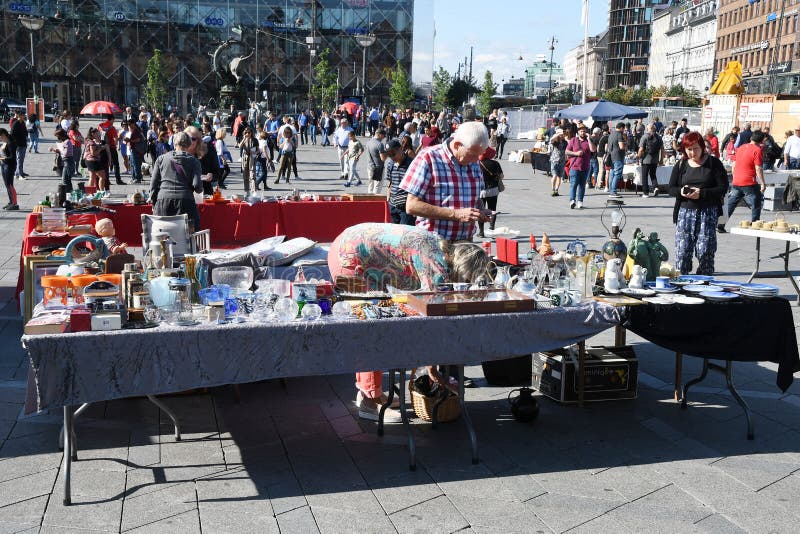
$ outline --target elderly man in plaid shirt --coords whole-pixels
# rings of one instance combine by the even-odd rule
[[[410,166],[399,187],[408,193],[406,212],[417,217],[417,225],[439,235],[450,242],[470,240],[475,232],[475,222],[491,220],[491,213],[480,209],[480,193],[483,188],[483,175],[477,160],[489,145],[488,132],[481,122],[467,122],[459,127],[453,136],[441,144],[430,147],[419,153]]]

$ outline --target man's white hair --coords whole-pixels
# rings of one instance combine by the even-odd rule
[[[488,133],[485,126],[480,122],[470,121],[460,125],[453,136],[454,140],[459,142],[469,149],[478,146],[484,149],[488,147],[489,143]]]

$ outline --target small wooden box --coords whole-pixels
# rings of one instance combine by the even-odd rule
[[[536,301],[525,295],[511,290],[499,289],[490,289],[488,290],[477,290],[442,292],[413,293],[408,295],[408,305],[420,313],[427,316],[469,315],[474,314],[507,313],[530,311],[536,309]]]
[[[377,201],[386,200],[386,194],[355,194],[349,193],[342,195],[344,200],[357,201]]]

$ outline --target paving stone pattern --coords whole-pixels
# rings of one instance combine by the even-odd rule
[[[46,138],[40,155],[31,155],[25,163],[31,178],[18,184],[22,211],[0,214],[0,532],[51,533],[124,532],[207,532],[472,532],[489,533],[614,532],[797,533],[800,522],[800,399],[797,384],[784,394],[776,388],[774,364],[736,364],[736,380],[755,415],[756,440],[746,441],[744,415],[726,391],[721,377],[713,376],[692,391],[690,409],[682,411],[672,399],[673,355],[630,334],[640,360],[640,391],[636,401],[594,403],[581,410],[541,399],[541,415],[533,425],[514,422],[506,400],[509,388],[488,387],[478,366],[466,370],[482,387],[468,390],[469,409],[478,431],[481,462],[472,466],[467,435],[461,422],[443,424],[436,430],[416,420],[413,428],[418,444],[418,470],[408,471],[406,443],[401,427],[390,424],[383,439],[376,436],[374,424],[357,420],[352,376],[298,379],[242,385],[239,405],[229,387],[164,398],[182,419],[185,440],[175,444],[169,419],[143,398],[94,404],[78,421],[79,461],[73,465],[73,507],[62,506],[61,452],[57,446],[60,412],[20,417],[28,365],[18,340],[22,329],[13,295],[19,264],[20,239],[25,213],[56,185]],[[549,196],[549,179],[526,166],[504,162],[507,190],[500,196],[498,225],[520,230],[524,248],[528,233],[548,233],[557,247],[579,235],[598,248],[605,236],[599,217],[606,196],[590,189],[583,210],[569,210],[566,185],[558,198]],[[345,190],[336,179],[335,150],[316,146],[300,148],[300,180],[291,186],[326,195]],[[664,197],[645,199],[626,195],[627,240],[635,226],[657,232],[672,250],[671,200]],[[725,234],[718,239],[717,270],[728,278],[743,280],[752,268],[754,242]],[[686,377],[699,373],[699,360],[687,356],[684,363]],[[797,301],[786,281],[779,281],[783,296]],[[241,190],[241,174],[234,171],[230,190]],[[611,344],[610,331],[590,341],[596,344]],[[766,256],[779,249],[765,244]],[[511,142],[512,150],[528,143]]]

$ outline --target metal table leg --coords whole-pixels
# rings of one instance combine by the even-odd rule
[[[741,406],[745,413],[747,424],[747,440],[754,440],[754,425],[751,413],[749,407],[746,402],[737,391],[733,382],[733,362],[727,359],[724,367],[709,361],[709,358],[703,358],[703,368],[700,376],[686,383],[683,389],[683,397],[681,405],[683,409],[687,409],[687,394],[689,387],[704,380],[707,375],[709,369],[725,374],[727,387],[736,401]]]
[[[394,369],[389,371],[390,384],[387,402],[381,408],[379,412],[378,425],[377,434],[382,437],[384,433],[384,417],[385,411],[392,403],[394,399],[394,395],[398,393],[400,403],[399,408],[404,429],[408,438],[409,458],[409,470],[416,470],[416,455],[415,442],[406,411],[406,405],[405,392],[406,390],[405,369]],[[396,381],[395,376],[396,372],[399,376],[399,387]]]
[[[64,438],[64,452],[63,459],[64,489],[63,504],[67,506],[71,505],[71,469],[72,455],[68,452],[73,450],[73,436],[74,432],[73,423],[73,411],[71,406],[64,406],[63,410],[64,418],[63,424],[65,429]]]
[[[751,283],[753,279],[757,276],[759,272],[760,260],[760,250],[761,238],[756,236],[756,263],[755,268],[752,274],[748,277],[747,283]]]
[[[73,460],[77,461],[77,437],[74,428],[75,421],[79,416],[82,413],[92,404],[90,403],[83,403],[72,415],[73,430],[72,437],[72,452]],[[64,428],[63,423],[59,433],[58,442],[58,446],[59,450],[64,450]]]
[[[458,395],[461,408],[461,413],[463,418],[470,438],[472,450],[472,463],[475,464],[479,463],[477,436],[466,406],[464,391],[464,368],[463,364],[457,365],[458,373]]]
[[[798,249],[790,250],[790,242],[786,241],[786,249],[784,253],[779,255],[783,257],[784,265],[784,271],[785,275],[790,281],[795,291],[798,296],[798,300],[797,305],[800,306],[800,288],[791,274],[789,270],[789,257],[791,253]]]
[[[175,441],[181,441],[181,435],[179,422],[175,414],[162,402],[153,395],[147,395],[148,400],[155,405],[160,409],[165,412],[172,421],[174,425],[175,437]]]
[[[579,355],[578,362],[578,407],[584,407],[585,380],[585,358],[586,354],[585,347],[585,341],[580,341],[578,344],[578,351]]]
[[[676,351],[675,356],[675,368],[674,391],[674,399],[679,402],[682,398],[681,392],[682,376],[682,353]]]

